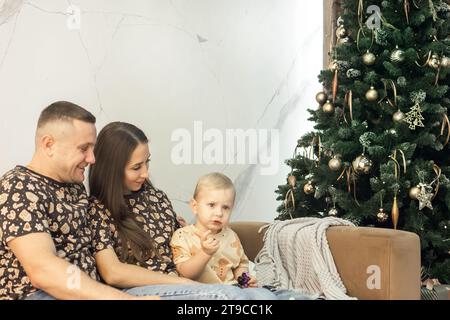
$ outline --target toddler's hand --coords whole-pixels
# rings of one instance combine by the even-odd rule
[[[257,279],[254,277],[250,276],[250,280],[248,282],[248,286],[254,288],[258,286],[257,283]]]
[[[217,251],[220,245],[220,244],[219,240],[218,240],[211,235],[211,231],[209,230],[203,233],[196,232],[196,235],[200,238],[202,249],[205,253],[211,256],[212,255]]]

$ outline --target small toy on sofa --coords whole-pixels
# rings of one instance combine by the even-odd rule
[[[239,287],[243,288],[247,288],[249,287],[249,283],[250,277],[248,272],[243,272],[241,276],[238,277],[238,283]]]

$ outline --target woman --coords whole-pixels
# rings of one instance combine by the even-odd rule
[[[92,200],[90,215],[93,232],[93,241],[94,255],[100,275],[107,284],[124,289],[134,295],[157,295],[167,299],[275,299],[275,295],[268,290],[259,288],[243,289],[228,285],[211,285],[201,284],[177,275],[169,243],[173,233],[180,225],[170,202],[165,193],[154,187],[148,178],[148,167],[151,156],[148,145],[148,139],[142,131],[133,125],[121,122],[113,122],[104,127],[99,134],[94,151],[96,162],[91,167],[89,175],[89,183]]]

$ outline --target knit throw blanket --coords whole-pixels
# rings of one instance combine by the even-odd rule
[[[288,289],[314,296],[340,300],[357,299],[348,296],[344,285],[337,271],[326,237],[326,229],[331,226],[355,226],[351,222],[334,217],[318,218],[300,218],[284,221],[276,221],[269,226],[264,238],[264,246],[255,259],[255,266],[256,276],[260,285],[267,285],[282,289]]]

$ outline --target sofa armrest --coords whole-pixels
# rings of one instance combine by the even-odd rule
[[[420,299],[420,240],[416,234],[404,231],[378,228],[335,226],[327,229],[327,239],[338,271],[349,295],[362,299],[386,300],[391,299]],[[258,230],[268,223],[260,222],[233,222],[229,225],[238,235],[246,253],[250,260],[254,260],[257,254],[262,249],[264,231],[258,234]]]

